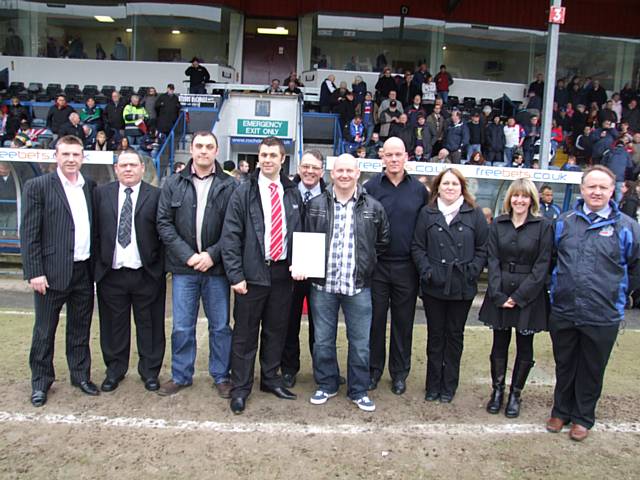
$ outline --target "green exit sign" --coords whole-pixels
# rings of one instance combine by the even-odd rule
[[[253,119],[237,119],[237,135],[271,136],[282,137],[287,137],[288,133],[288,121]]]

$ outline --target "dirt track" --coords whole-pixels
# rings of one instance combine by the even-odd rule
[[[625,331],[617,344],[608,370],[604,394],[597,413],[602,425],[625,426],[627,433],[596,431],[581,445],[570,441],[565,433],[552,436],[541,429],[551,406],[553,368],[548,335],[539,335],[536,341],[537,364],[524,394],[523,415],[514,421],[484,413],[483,406],[488,394],[488,357],[490,337],[488,330],[475,328],[467,330],[460,388],[452,405],[430,404],[423,401],[425,326],[416,326],[413,367],[407,393],[399,398],[391,393],[387,376],[372,395],[379,409],[371,415],[360,411],[344,397],[344,389],[325,406],[311,406],[307,400],[313,389],[308,352],[303,359],[303,371],[294,390],[299,396],[297,401],[283,401],[254,389],[245,415],[234,417],[225,401],[216,397],[206,371],[204,349],[199,352],[195,385],[174,397],[164,399],[144,390],[135,373],[135,363],[118,391],[95,398],[84,396],[70,386],[64,358],[63,335],[59,335],[56,359],[57,378],[46,406],[36,410],[28,402],[30,392],[27,357],[32,317],[0,314],[6,341],[0,356],[0,390],[0,478],[184,478],[431,478],[445,474],[450,478],[559,478],[565,476],[591,478],[637,478],[640,470],[640,406],[638,402],[640,367],[637,361],[640,332]],[[103,365],[96,347],[97,331],[94,327],[94,380],[99,383],[103,378]],[[26,422],[16,422],[16,414],[36,415]],[[343,366],[346,353],[341,330],[340,358]],[[162,378],[167,378],[170,358],[167,354]],[[511,425],[521,426],[524,433],[509,433]],[[204,339],[205,325],[199,325],[198,336]],[[46,417],[55,414],[76,416],[72,418]],[[233,432],[239,424],[249,433]],[[191,429],[176,428],[188,420]],[[486,433],[486,427],[494,426],[498,433]]]

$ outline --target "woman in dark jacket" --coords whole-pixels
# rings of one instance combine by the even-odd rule
[[[417,222],[412,247],[412,256],[420,275],[421,291],[428,326],[427,347],[427,372],[425,400],[449,403],[455,395],[459,379],[460,361],[463,349],[464,329],[469,309],[477,291],[477,280],[486,262],[486,244],[488,233],[488,226],[481,208],[477,207],[474,199],[467,189],[465,177],[456,169],[450,168],[441,172],[435,179],[431,191],[435,193],[430,204],[421,209]]]
[[[548,303],[545,285],[550,268],[553,237],[552,223],[540,216],[538,194],[535,186],[529,179],[517,179],[509,186],[503,206],[504,214],[496,218],[490,228],[488,247],[488,266],[489,278],[488,289],[479,316],[480,320],[493,329],[493,345],[490,358],[493,391],[486,408],[489,413],[497,414],[503,404],[508,351],[513,329],[515,327],[517,352],[505,414],[509,419],[518,417],[520,409],[520,396],[533,363],[533,334],[547,329]]]
[[[640,206],[640,199],[637,192],[637,183],[633,181],[627,180],[623,182],[622,189],[621,188],[622,196],[619,206],[620,211],[626,214],[635,220],[638,220],[637,211]]]

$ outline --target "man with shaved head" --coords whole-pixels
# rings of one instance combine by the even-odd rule
[[[340,384],[336,348],[336,338],[339,307],[343,308],[348,340],[348,396],[361,410],[370,412],[375,410],[375,404],[368,396],[369,372],[369,338],[372,311],[371,298],[371,279],[378,257],[389,244],[389,225],[384,208],[357,183],[360,175],[358,160],[348,153],[337,157],[331,172],[332,184],[325,192],[309,201],[305,216],[305,231],[330,235],[326,242],[325,278],[311,280],[310,303],[314,320],[314,336],[313,361],[314,377],[318,385],[317,390],[310,400],[312,404],[319,405],[336,395]],[[295,280],[304,280],[293,272]]]
[[[373,313],[370,337],[370,390],[375,389],[383,373],[385,364],[387,312],[391,309],[391,329],[389,353],[389,371],[392,382],[391,390],[394,394],[401,395],[406,391],[406,379],[410,371],[411,359],[413,323],[419,284],[418,274],[411,259],[410,249],[416,222],[419,211],[428,202],[429,194],[422,184],[407,173],[404,168],[408,157],[404,143],[400,138],[391,137],[384,143],[382,160],[385,170],[364,184],[365,190],[382,204],[389,218],[391,241],[390,246],[380,258],[373,273],[372,286],[372,297]]]

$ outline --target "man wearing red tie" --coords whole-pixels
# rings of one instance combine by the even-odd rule
[[[294,400],[297,396],[284,387],[278,371],[288,325],[288,317],[293,289],[290,268],[293,232],[301,230],[302,199],[297,185],[280,172],[285,156],[284,146],[278,138],[268,137],[259,144],[259,167],[246,182],[239,186],[232,196],[227,210],[222,236],[222,256],[227,276],[235,294],[234,317],[235,322],[232,341],[231,364],[231,410],[238,415],[243,412],[253,384],[255,359],[260,335],[260,360],[261,374],[260,389],[283,399]]]

